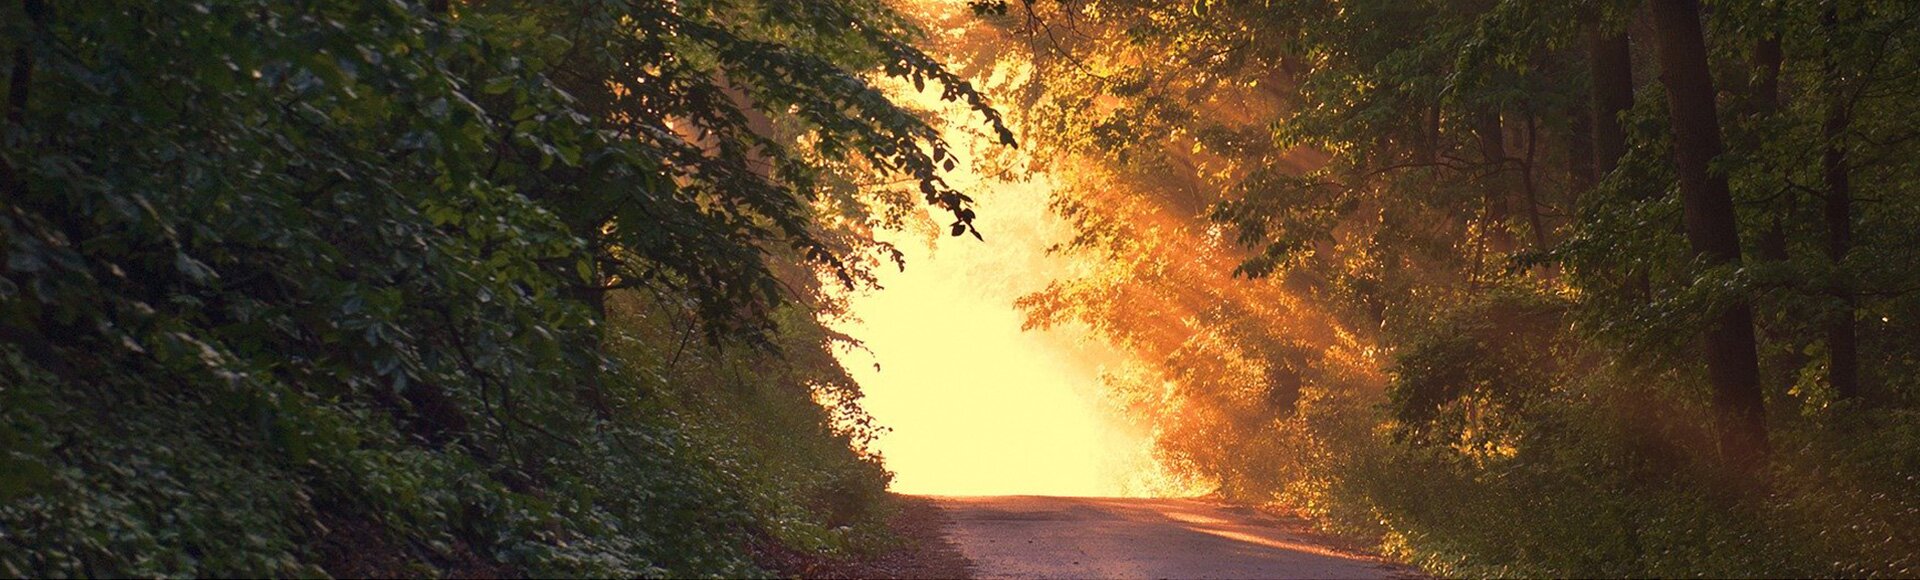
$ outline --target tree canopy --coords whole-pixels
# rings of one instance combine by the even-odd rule
[[[934,209],[945,233],[984,242],[974,196],[945,181],[961,161],[945,127],[973,125],[1063,184],[1051,205],[1074,234],[1054,248],[1077,268],[1018,302],[1030,326],[1082,323],[1129,356],[1105,374],[1105,392],[1152,436],[1158,460],[1232,501],[1281,505],[1441,576],[1914,576],[1920,535],[1920,163],[1920,4],[1906,0],[1288,0],[976,0],[921,7],[939,19],[919,23],[888,0],[202,0],[160,6],[124,0],[4,0],[0,14],[0,573],[15,576],[748,576],[786,552],[841,556],[886,544],[887,469],[867,445],[879,430],[835,352],[859,343],[829,328],[848,296],[902,256],[872,233]],[[888,83],[932,91],[965,110],[965,119],[936,119],[897,100]]]
[[[1902,575],[1913,565],[1889,545],[1909,546],[1912,485],[1916,282],[1913,166],[1915,5],[1904,2],[1343,2],[1040,0],[968,3],[1002,38],[967,62],[1032,70],[997,90],[1021,105],[1010,117],[1043,157],[1073,158],[1077,185],[1054,202],[1081,233],[1063,249],[1103,267],[1023,300],[1035,324],[1088,323],[1144,360],[1109,384],[1156,432],[1164,459],[1208,478],[1231,496],[1285,503],[1373,535],[1444,575],[1668,575],[1690,570]],[[1666,552],[1666,542],[1702,547],[1693,555]]]
[[[830,338],[792,308],[815,308],[815,271],[855,284],[883,250],[842,223],[865,224],[864,205],[823,202],[862,194],[830,181],[850,171],[911,177],[929,202],[971,227],[970,199],[941,181],[954,162],[936,130],[875,87],[882,75],[933,85],[1013,142],[983,95],[913,45],[920,32],[879,0],[813,1],[313,2],[217,1],[170,4],[22,0],[0,6],[6,97],[0,161],[0,418],[1,570],[11,575],[298,575],[358,542],[398,542],[443,567],[469,553],[540,574],[631,575],[743,573],[746,529],[797,543],[818,494],[882,489],[886,477],[811,400],[811,388],[852,388],[826,351]],[[697,434],[723,422],[779,419],[817,425],[788,433],[829,445],[769,448],[842,483],[769,483],[795,496],[761,496]],[[683,384],[744,370],[781,395],[749,398],[733,410],[686,392]],[[694,328],[712,344],[762,354],[680,354]],[[608,309],[614,292],[644,292],[643,317]],[[723,418],[675,419],[700,408]]]

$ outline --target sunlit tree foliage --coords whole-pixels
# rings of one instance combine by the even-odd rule
[[[1915,4],[1900,2],[1337,2],[971,1],[980,24],[999,33],[970,58],[1031,71],[1005,87],[1039,157],[1074,160],[1079,184],[1055,202],[1081,233],[1062,250],[1105,265],[1098,275],[1063,281],[1023,302],[1038,324],[1085,320],[1151,367],[1116,375],[1113,390],[1155,425],[1164,457],[1251,501],[1281,500],[1447,575],[1661,575],[1705,573],[1912,574],[1917,473],[1913,365],[1920,266],[1912,252],[1920,187],[1906,158],[1914,153]]]

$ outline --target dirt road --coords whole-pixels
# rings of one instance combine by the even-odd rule
[[[1234,508],[1196,500],[1013,496],[1005,497],[932,497],[953,521],[948,537],[972,563],[975,576],[982,578],[1386,578],[1410,576],[1409,571],[1366,556],[1344,551],[1312,538],[1300,522],[1272,518],[1246,508]]]

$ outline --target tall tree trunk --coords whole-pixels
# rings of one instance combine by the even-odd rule
[[[1781,105],[1780,74],[1784,58],[1780,36],[1776,30],[1763,30],[1763,37],[1756,41],[1752,57],[1753,81],[1744,102],[1748,113],[1754,122],[1765,122],[1778,113]],[[1799,371],[1811,360],[1802,347],[1801,339],[1787,324],[1771,324],[1761,320],[1759,337],[1762,343],[1782,343],[1779,370],[1765,380],[1774,392],[1787,392],[1799,380]],[[1790,222],[1798,202],[1798,193],[1790,187],[1782,191],[1783,202],[1769,207],[1771,221],[1756,243],[1757,259],[1766,262],[1784,262],[1790,258],[1788,234],[1785,225]],[[1766,137],[1764,132],[1750,132],[1749,141],[1745,146],[1749,151],[1757,151]]]
[[[1697,0],[1654,0],[1651,4],[1655,25],[1661,78],[1667,92],[1674,139],[1674,159],[1683,198],[1685,231],[1694,252],[1709,264],[1738,266],[1742,258],[1735,211],[1726,177],[1710,171],[1710,162],[1721,154],[1723,146]],[[1768,453],[1763,393],[1760,387],[1751,305],[1740,296],[1711,319],[1704,347],[1721,450],[1733,466],[1752,468]]]
[[[1765,119],[1775,114],[1779,108],[1779,77],[1783,59],[1781,40],[1777,33],[1768,32],[1767,36],[1756,42],[1752,64],[1755,71],[1755,81],[1748,99],[1755,119]],[[1783,261],[1787,259],[1787,240],[1784,226],[1786,219],[1777,213],[1772,219],[1770,226],[1758,244],[1759,258],[1769,261]],[[1793,196],[1794,192],[1790,188],[1784,195]]]
[[[1544,250],[1547,246],[1547,231],[1541,211],[1543,204],[1540,197],[1534,175],[1538,138],[1538,122],[1529,109],[1524,113],[1526,120],[1525,128],[1526,148],[1521,169],[1523,200],[1535,250]]]
[[[1825,145],[1822,157],[1823,181],[1826,188],[1824,210],[1827,229],[1826,250],[1836,269],[1833,290],[1843,306],[1828,324],[1827,334],[1830,357],[1828,378],[1839,399],[1851,399],[1860,395],[1860,375],[1854,314],[1856,302],[1843,265],[1852,245],[1851,189],[1845,137],[1851,122],[1846,88],[1842,81],[1840,58],[1829,45],[1826,51],[1823,91],[1827,100],[1823,130]],[[1836,11],[1830,7],[1823,15],[1821,24],[1831,45],[1838,19]]]
[[[1511,194],[1506,166],[1507,158],[1504,135],[1500,115],[1496,110],[1476,115],[1473,120],[1475,133],[1480,145],[1483,162],[1488,168],[1484,186],[1484,221],[1489,249],[1496,254],[1508,254],[1516,247],[1506,223],[1510,212],[1509,201]]]
[[[17,38],[12,48],[7,80],[7,88],[4,114],[0,123],[0,137],[15,127],[24,127],[34,65],[32,54],[31,38]],[[24,179],[6,158],[0,156],[0,193],[5,193],[5,199],[0,199],[0,203],[19,200],[26,195]],[[40,0],[21,0],[22,10],[31,22],[39,23],[45,16],[45,6]]]
[[[1593,141],[1592,152],[1596,180],[1603,179],[1617,168],[1626,151],[1626,133],[1620,117],[1633,106],[1634,86],[1629,33],[1624,29],[1609,32],[1597,21],[1588,36]],[[1624,291],[1644,302],[1651,299],[1651,283],[1647,271],[1635,271],[1628,274]]]
[[[1566,145],[1568,149],[1567,170],[1570,182],[1576,194],[1571,205],[1577,208],[1579,195],[1592,188],[1597,181],[1595,166],[1596,157],[1593,151],[1594,145],[1594,132],[1591,104],[1576,102],[1568,106],[1566,113],[1569,117],[1569,126]]]
[[[1766,116],[1777,112],[1779,105],[1779,78],[1784,56],[1780,38],[1777,33],[1768,32],[1766,37],[1756,42],[1753,63],[1756,75],[1755,82],[1751,96],[1753,109],[1757,116]]]
[[[1841,268],[1852,245],[1851,193],[1848,162],[1842,141],[1850,120],[1844,104],[1836,102],[1829,106],[1824,126],[1827,145],[1823,157],[1823,174],[1826,187],[1825,219],[1827,227],[1827,254],[1837,268]],[[1835,314],[1827,329],[1830,357],[1829,380],[1839,399],[1851,399],[1860,395],[1860,376],[1854,315],[1856,304],[1850,285],[1845,283],[1846,274],[1842,273],[1833,290],[1843,305],[1841,311]]]
[[[1593,130],[1594,169],[1601,177],[1615,170],[1626,151],[1626,135],[1619,116],[1632,108],[1634,93],[1629,37],[1625,31],[1610,33],[1595,30],[1590,35]]]

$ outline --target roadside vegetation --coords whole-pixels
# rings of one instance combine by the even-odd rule
[[[901,254],[872,235],[935,212],[946,235],[976,239],[974,198],[942,180],[961,163],[1050,174],[1075,274],[1019,301],[1032,326],[1082,324],[1129,356],[1104,377],[1113,404],[1149,433],[1162,466],[1238,502],[1284,507],[1441,576],[1915,576],[1920,570],[1920,145],[1920,3],[1908,1],[1482,0],[962,0],[894,5],[886,0],[217,0],[176,2],[0,0],[0,576],[760,576],[892,546],[886,468],[866,445],[879,432],[834,353],[859,346],[829,324]],[[965,110],[953,119],[908,109],[879,86],[922,87]],[[942,137],[962,128],[1021,155],[960,160]],[[955,373],[983,362],[952,345]]]
[[[936,132],[869,84],[886,75],[937,86],[991,128],[999,119],[979,94],[911,45],[920,33],[879,1],[181,2],[14,0],[0,5],[0,87],[6,86],[0,155],[0,576],[739,576],[759,574],[754,549],[836,557],[884,545],[886,471],[861,443],[873,433],[854,386],[827,351],[843,338],[821,328],[821,282],[857,286],[890,254],[865,235],[872,223],[931,202],[969,223],[973,210],[938,177],[951,163]],[[849,185],[860,175],[910,180],[920,195],[875,198]]]
[[[1239,501],[1285,505],[1442,576],[1910,576],[1920,571],[1920,340],[1920,174],[1915,173],[1920,6],[1910,2],[1696,2],[1689,0],[1537,2],[1011,0],[971,2],[977,23],[942,47],[985,79],[1046,169],[1071,185],[1053,203],[1080,234],[1057,249],[1093,268],[1022,300],[1034,325],[1086,324],[1134,355],[1135,365],[1108,373],[1114,402],[1152,432],[1162,461]]]

